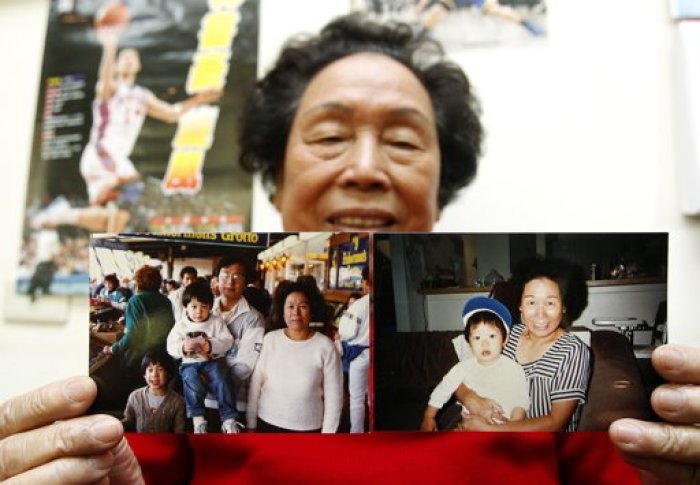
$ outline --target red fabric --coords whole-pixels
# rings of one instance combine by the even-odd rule
[[[126,437],[136,456],[141,466],[147,484],[168,484],[189,483],[191,479],[193,470],[193,455],[186,434],[171,434],[127,433]]]
[[[182,483],[191,480],[194,484],[247,483],[366,483],[401,484],[419,482],[431,484],[458,481],[483,485],[493,483],[534,483],[538,485],[561,483],[613,483],[621,485],[640,483],[637,472],[623,461],[615,451],[606,433],[574,433],[563,435],[547,433],[396,433],[378,432],[367,435],[187,435],[128,435],[129,440],[136,453],[149,483]]]

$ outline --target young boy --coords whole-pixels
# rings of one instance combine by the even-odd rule
[[[125,428],[129,431],[135,430],[139,432],[169,432],[182,433],[185,429],[185,405],[182,396],[167,388],[172,364],[171,358],[163,351],[152,351],[145,354],[141,363],[141,368],[147,386],[137,389],[130,394],[125,408],[123,421]]]
[[[484,297],[477,297],[469,300],[463,309],[464,335],[469,344],[473,357],[459,362],[444,376],[431,395],[425,412],[421,429],[427,431],[437,431],[436,415],[462,382],[481,397],[492,399],[503,408],[503,415],[510,420],[523,419],[529,406],[528,384],[522,367],[501,353],[507,339],[512,320],[508,309],[497,300]],[[467,414],[466,408],[462,414]]]
[[[195,433],[206,433],[207,429],[204,401],[208,390],[200,374],[206,375],[208,383],[218,402],[223,433],[238,433],[243,426],[236,420],[238,416],[235,406],[235,397],[227,374],[224,356],[233,345],[233,338],[222,319],[211,314],[214,299],[213,294],[208,284],[197,282],[186,287],[182,296],[182,304],[185,309],[183,316],[176,322],[167,339],[167,350],[173,357],[182,359],[180,370],[187,413],[188,417],[192,418]]]

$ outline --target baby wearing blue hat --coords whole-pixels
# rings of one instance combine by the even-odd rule
[[[437,431],[436,415],[462,383],[481,397],[491,399],[502,408],[504,418],[511,420],[523,419],[529,406],[528,384],[522,367],[511,359],[502,355],[502,350],[507,340],[512,321],[510,313],[506,307],[497,300],[485,297],[476,297],[467,301],[462,312],[462,319],[465,325],[464,336],[470,346],[473,357],[461,361],[450,370],[436,387],[432,393],[425,411],[421,429],[425,431]],[[468,415],[468,410],[462,409],[463,416]]]

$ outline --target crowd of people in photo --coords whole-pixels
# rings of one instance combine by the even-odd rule
[[[130,279],[108,273],[101,282],[92,281],[90,298],[123,314],[124,334],[111,345],[104,346],[101,353],[113,356],[115,363],[100,376],[92,376],[113,399],[113,414],[121,415],[126,429],[142,432],[313,432],[334,433],[339,430],[344,403],[344,389],[349,389],[350,432],[365,432],[369,362],[369,315],[368,268],[363,272],[363,293],[352,293],[340,310],[333,312],[311,274],[278,282],[272,295],[258,283],[246,261],[236,256],[224,256],[217,262],[212,277],[201,277],[193,266],[182,267],[179,281],[163,279],[160,268],[144,265],[135,272],[133,289]],[[343,370],[348,376],[344,387]]]

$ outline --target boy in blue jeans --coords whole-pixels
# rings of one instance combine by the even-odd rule
[[[167,339],[167,350],[172,357],[183,359],[180,368],[187,414],[192,419],[195,433],[207,433],[204,402],[208,389],[202,379],[204,374],[208,379],[208,383],[218,402],[223,433],[238,433],[243,426],[237,421],[238,415],[235,406],[235,397],[227,374],[224,356],[233,345],[233,338],[222,319],[211,314],[214,297],[209,285],[202,283],[193,283],[185,289],[182,296],[182,304],[185,309],[183,316],[176,322]]]

